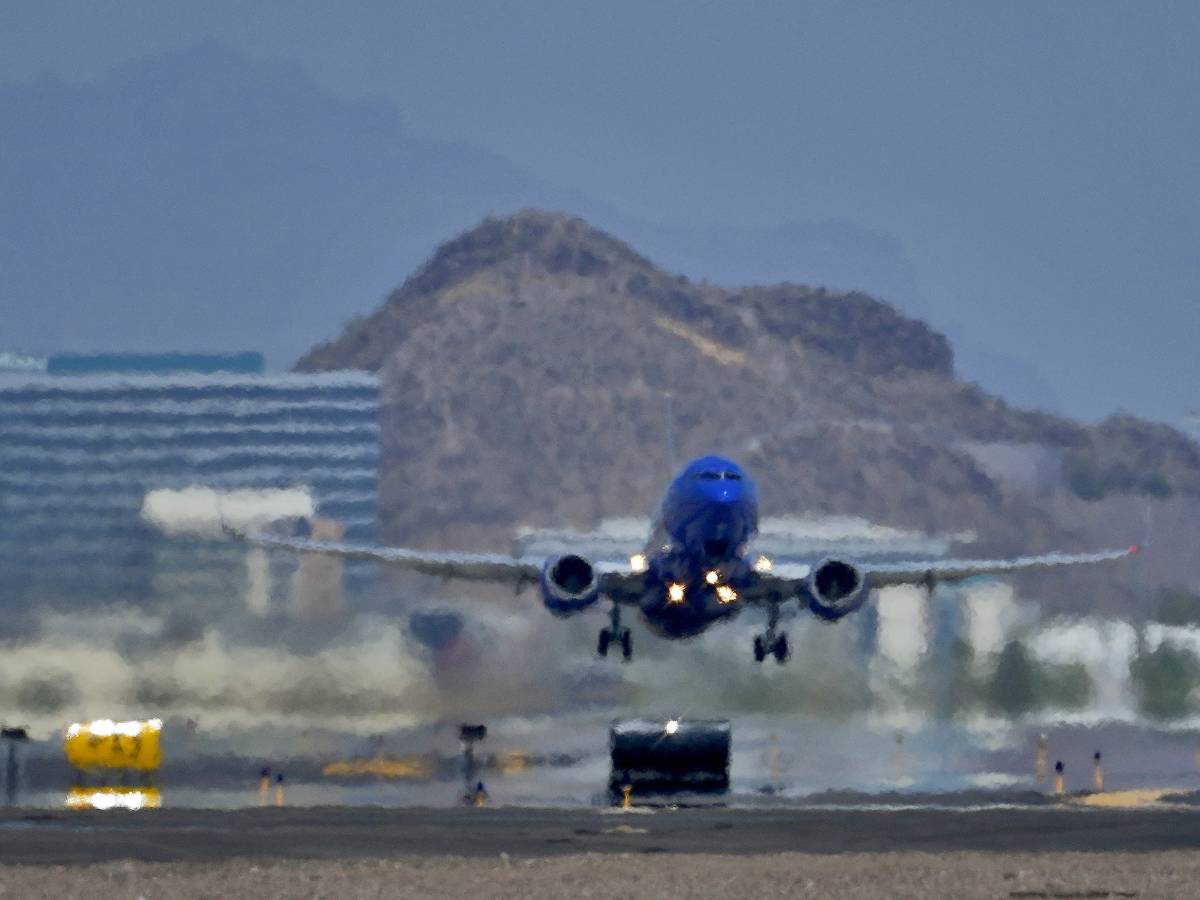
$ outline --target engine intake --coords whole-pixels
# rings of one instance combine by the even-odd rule
[[[828,621],[836,621],[860,608],[867,598],[868,593],[862,573],[853,565],[839,560],[827,559],[818,564],[809,575],[806,585],[810,610],[818,617]]]
[[[568,615],[586,608],[597,601],[599,594],[599,577],[591,563],[583,557],[573,554],[549,558],[542,570],[541,585],[544,606],[556,615]]]

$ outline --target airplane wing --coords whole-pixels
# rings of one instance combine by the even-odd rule
[[[404,548],[361,545],[280,536],[266,533],[248,533],[224,524],[221,529],[231,537],[265,549],[281,549],[299,553],[321,553],[349,559],[372,560],[432,576],[507,584],[516,589],[539,581],[544,560],[540,558],[507,556],[500,554],[442,553]],[[995,575],[1117,560],[1138,552],[1137,545],[1124,549],[1079,554],[1053,553],[1002,560],[933,560],[854,566],[865,588],[872,589],[909,584],[930,586],[985,575]],[[752,585],[745,592],[746,601],[776,603],[798,596],[817,566],[788,559],[777,560],[770,572],[757,572]],[[601,579],[601,592],[618,602],[635,602],[643,576],[629,572],[627,561],[600,560],[593,563]]]
[[[1047,554],[1026,556],[1003,560],[942,560],[874,565],[863,567],[867,587],[876,588],[909,584],[931,585],[938,583],[955,582],[978,576],[997,575],[1067,566],[1092,564],[1117,560],[1138,553],[1138,546],[1134,545],[1124,549],[1074,554],[1056,552]]]
[[[410,549],[351,544],[280,536],[264,533],[248,533],[223,524],[222,531],[234,538],[263,549],[281,549],[301,553],[318,553],[353,559],[376,561],[428,575],[508,584],[517,589],[538,581],[543,561],[495,554],[441,553]]]
[[[851,565],[867,590],[902,585],[932,586],[939,583],[952,583],[979,576],[1008,574],[1076,565],[1086,565],[1118,560],[1138,553],[1139,547],[1134,545],[1127,548],[1085,553],[1066,553],[1058,552],[997,560],[971,560],[937,559],[892,563]],[[769,601],[795,596],[806,584],[821,563],[812,564],[793,559],[772,560],[770,571],[757,573],[755,589],[751,595]]]

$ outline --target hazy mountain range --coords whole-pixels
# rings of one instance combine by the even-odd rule
[[[440,241],[486,215],[534,207],[569,210],[628,239],[667,269],[725,284],[789,281],[871,292],[915,314],[923,311],[913,267],[898,241],[848,222],[804,222],[773,228],[663,225],[626,217],[602,201],[549,183],[473,145],[415,138],[405,127],[402,112],[383,100],[349,101],[324,93],[297,64],[255,61],[212,40],[122,65],[86,84],[47,78],[0,87],[0,196],[0,293],[9,309],[2,340],[4,348],[43,352],[67,350],[262,349],[276,369],[285,366],[420,264]],[[1008,386],[1050,408],[1056,398],[1034,373],[979,345],[973,375],[1002,391]]]

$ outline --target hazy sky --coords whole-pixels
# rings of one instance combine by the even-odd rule
[[[413,3],[379,0],[343,2],[61,2],[8,4],[0,11],[0,81],[26,80],[43,71],[82,81],[128,59],[213,36],[253,56],[300,61],[323,87],[340,95],[388,97],[417,135],[465,140],[502,155],[545,178],[600,198],[629,214],[665,223],[727,222],[756,226],[839,218],[896,236],[915,264],[924,312],[942,327],[954,324],[1037,367],[1071,413],[1091,417],[1123,406],[1172,421],[1199,403],[1200,257],[1200,3],[1058,2],[798,3],[611,2]]]

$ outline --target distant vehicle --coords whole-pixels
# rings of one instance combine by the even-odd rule
[[[1116,560],[1135,553],[1138,547],[1081,554],[1054,553],[1003,560],[943,560],[864,565],[829,557],[816,561],[749,554],[759,521],[756,484],[738,464],[720,456],[705,456],[690,462],[668,487],[643,551],[621,560],[591,560],[572,552],[540,560],[500,555],[437,553],[401,548],[362,546],[258,533],[249,534],[223,524],[226,533],[260,547],[373,560],[431,575],[510,584],[518,591],[527,585],[539,585],[544,606],[558,616],[577,614],[602,600],[611,602],[610,625],[601,629],[596,650],[604,657],[613,643],[620,646],[624,660],[632,658],[631,636],[621,619],[622,608],[635,607],[651,630],[666,638],[689,638],[753,605],[766,609],[767,629],[753,640],[754,657],[760,663],[770,654],[781,664],[789,655],[788,635],[778,630],[781,607],[794,599],[823,621],[836,621],[862,607],[873,589],[906,584],[927,586],[983,575]]]
[[[613,803],[639,801],[648,796],[660,799],[683,795],[699,796],[726,793],[730,787],[731,725],[728,720],[712,720],[671,718],[664,720],[635,719],[612,722],[609,735],[611,765],[608,789],[610,799]]]

